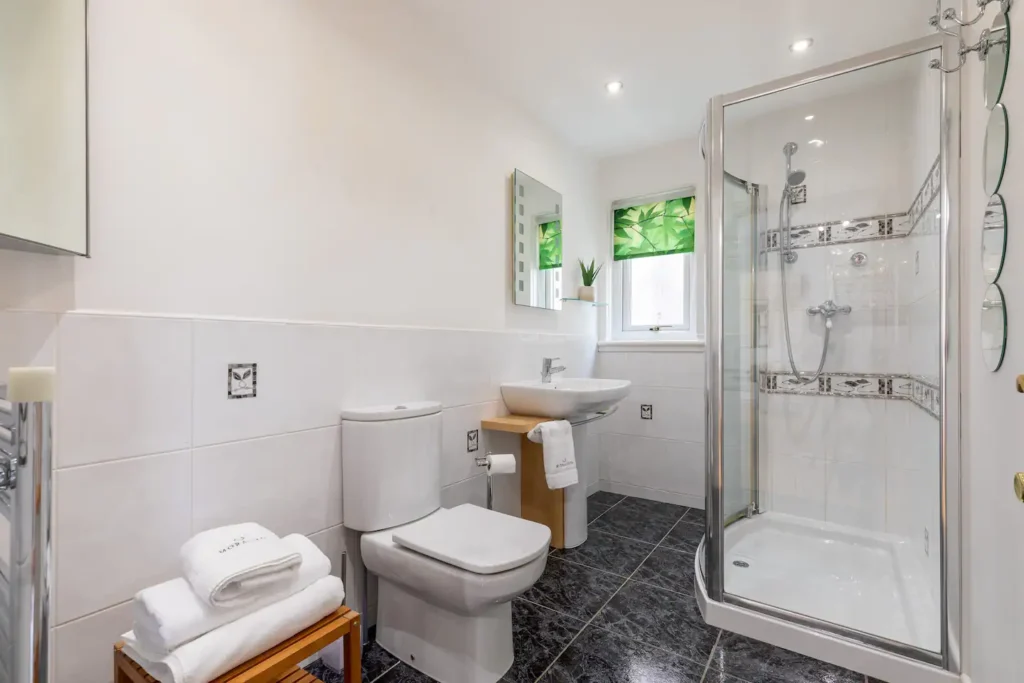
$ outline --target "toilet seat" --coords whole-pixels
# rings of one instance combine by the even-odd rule
[[[524,565],[546,553],[550,539],[550,530],[543,525],[469,504],[465,504],[449,509],[442,509],[422,519],[393,530],[392,538],[398,545],[431,558],[476,574],[490,575],[510,570]]]
[[[463,615],[476,615],[492,606],[504,603],[523,593],[537,581],[546,566],[549,530],[541,525],[545,534],[540,554],[536,554],[535,549],[518,555],[517,566],[490,574],[477,573],[401,545],[394,537],[409,526],[423,523],[435,516],[446,517],[449,510],[440,509],[415,522],[382,531],[363,534],[360,541],[360,549],[365,568],[380,578],[391,582],[435,605]],[[530,523],[518,518],[510,518],[516,522]],[[493,540],[501,540],[500,536],[492,533]],[[461,555],[459,559],[465,564],[466,555]],[[449,528],[442,523],[441,528]]]

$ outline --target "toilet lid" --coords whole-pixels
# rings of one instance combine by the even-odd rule
[[[432,558],[477,574],[494,574],[524,565],[547,552],[550,539],[550,531],[546,526],[469,504],[464,504],[451,509],[442,509],[420,521],[409,524],[393,532],[394,543]]]

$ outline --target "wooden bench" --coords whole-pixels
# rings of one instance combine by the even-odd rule
[[[332,614],[271,649],[253,658],[215,679],[212,683],[318,683],[320,680],[298,667],[299,663],[340,638],[344,638],[344,683],[361,683],[360,617],[358,613],[343,606]],[[122,652],[123,642],[114,645],[114,683],[158,683],[141,666]]]

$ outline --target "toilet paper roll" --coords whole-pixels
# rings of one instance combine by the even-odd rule
[[[487,456],[488,468],[490,474],[511,474],[516,472],[516,463],[515,456],[511,454],[492,454]]]

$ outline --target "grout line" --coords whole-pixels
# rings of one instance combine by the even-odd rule
[[[606,509],[592,521],[588,522],[588,527],[599,519],[612,509],[617,506],[629,496],[624,496],[618,501],[617,501]],[[589,495],[588,500],[589,502]]]
[[[396,663],[391,666],[384,671],[377,677],[373,679],[368,683],[374,683],[380,680],[392,670],[401,664],[401,660],[397,660]]]
[[[657,544],[651,551],[637,566],[637,567],[622,583],[591,617],[584,625],[583,627],[552,660],[536,680],[539,681],[548,673],[554,664],[591,624],[596,618],[607,606],[637,572],[650,557],[657,548]]]
[[[707,675],[711,665],[711,661],[713,660],[715,651],[717,648],[720,641],[723,630],[719,628],[719,633],[713,646],[711,652],[705,665],[704,671],[701,678],[702,683],[707,680]]]
[[[118,602],[70,619],[60,623],[56,623],[51,626],[52,629],[57,629],[91,617],[116,608],[132,604],[134,598],[129,598],[129,599]],[[55,610],[51,608],[51,612],[55,614]]]

